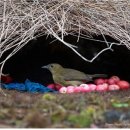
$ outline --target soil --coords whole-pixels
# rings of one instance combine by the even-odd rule
[[[71,94],[61,94],[57,93],[55,94],[51,93],[39,94],[38,93],[32,94],[24,92],[19,92],[12,90],[5,90],[3,91],[7,94],[6,95],[5,97],[1,92],[0,95],[0,128],[56,128],[130,128],[130,90],[117,91],[113,92],[93,92],[89,93]]]

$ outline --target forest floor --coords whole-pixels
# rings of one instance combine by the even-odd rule
[[[113,92],[93,92],[89,93],[71,94],[56,94],[52,93],[40,94],[32,94],[24,92],[19,92],[12,90],[4,90],[7,96],[4,96],[1,92],[0,95],[0,128],[130,128],[130,90],[126,90]]]

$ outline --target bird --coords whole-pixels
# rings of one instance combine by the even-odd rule
[[[71,86],[69,85],[77,86],[83,84],[85,82],[93,81],[93,78],[100,77],[107,77],[107,75],[105,74],[85,74],[85,73],[78,70],[73,69],[69,68],[65,68],[61,65],[57,63],[53,63],[43,66],[42,67],[42,68],[47,69],[51,72],[54,83],[59,84],[63,86]]]

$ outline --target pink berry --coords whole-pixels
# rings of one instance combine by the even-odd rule
[[[65,87],[63,87],[59,89],[59,92],[62,93],[66,93],[67,92],[67,88]]]
[[[83,86],[79,86],[81,91],[79,92],[88,92],[89,90],[87,86],[81,87]]]
[[[115,90],[119,90],[120,88],[118,85],[114,84],[113,85],[109,85],[108,88],[108,90],[112,91]]]
[[[90,88],[87,84],[82,84],[78,87],[81,87],[81,92],[90,92],[91,91]]]
[[[82,84],[78,87],[82,87],[89,86],[87,84]]]
[[[72,86],[67,86],[67,88],[70,88],[74,89],[76,87]]]
[[[104,79],[100,78],[99,79],[95,79],[94,82],[96,85],[103,84],[104,83]]]
[[[106,83],[101,84],[97,85],[97,86],[96,90],[99,91],[107,91],[108,87],[108,84]]]
[[[94,84],[88,84],[89,87],[91,91],[95,91],[97,86]]]
[[[82,90],[82,88],[77,86],[74,88],[74,92],[77,93],[81,92]]]
[[[74,93],[74,88],[76,87],[72,86],[68,86],[67,89],[67,93]]]
[[[90,92],[91,90],[89,86],[85,86],[83,89],[83,92]]]
[[[51,84],[47,85],[47,87],[51,89],[55,89],[55,84]]]

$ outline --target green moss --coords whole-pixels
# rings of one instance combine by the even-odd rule
[[[51,100],[56,100],[56,96],[52,94],[48,93],[45,94],[41,97],[46,100],[53,101]]]
[[[3,109],[5,108],[1,109],[0,112],[0,119],[4,119],[9,117],[9,113],[8,115],[9,109],[5,109],[7,108]]]
[[[67,114],[67,111],[61,106],[57,106],[56,110],[52,113],[51,118],[54,123],[56,123],[62,121],[66,118]]]
[[[88,107],[88,108],[80,112],[79,114],[75,115],[70,115],[68,119],[74,126],[75,127],[89,127],[93,121],[93,116],[95,112],[95,109],[91,107]]]

